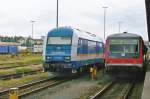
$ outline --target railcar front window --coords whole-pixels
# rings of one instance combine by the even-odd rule
[[[115,40],[110,40],[109,44],[110,42],[110,47],[109,51],[112,53],[137,53],[139,50],[138,45],[139,47],[139,43],[138,40],[134,39],[113,39]]]
[[[110,52],[115,53],[123,53],[124,51],[124,46],[120,44],[110,44]]]
[[[138,51],[138,44],[127,44],[129,45],[125,45],[125,53],[137,53]]]
[[[48,37],[48,41],[47,44],[71,44],[71,37]]]

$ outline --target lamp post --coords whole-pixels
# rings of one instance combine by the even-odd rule
[[[58,19],[59,15],[59,0],[57,0],[57,6],[56,19],[56,26],[58,29],[58,26],[59,22],[58,24],[59,18]]]
[[[34,22],[37,22],[32,20],[30,21],[32,25],[32,40],[33,38],[34,29],[33,31],[34,28]]]
[[[104,10],[104,41],[105,39],[105,34],[106,22],[106,9],[109,7],[104,6],[106,7],[102,7]]]
[[[34,33],[33,35],[34,31],[34,22],[37,22],[32,20],[30,21],[32,26],[32,30],[31,43],[31,50],[33,53],[33,37]]]

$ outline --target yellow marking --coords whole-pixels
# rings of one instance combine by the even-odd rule
[[[18,99],[18,88],[11,88],[9,92],[9,99]]]

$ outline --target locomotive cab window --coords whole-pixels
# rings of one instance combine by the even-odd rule
[[[71,44],[71,37],[48,37],[48,42],[46,43],[51,44]]]

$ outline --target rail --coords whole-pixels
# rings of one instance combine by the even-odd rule
[[[59,79],[56,77],[52,77],[54,78],[50,78],[34,82],[20,86],[18,86],[19,92],[19,97],[23,97],[29,94],[42,90],[48,87],[52,87],[62,83],[68,81],[68,79]],[[9,90],[3,90],[5,91],[1,91],[0,94],[0,99],[8,99],[8,96]]]
[[[89,99],[96,99],[101,96],[108,90],[112,87],[111,86],[116,82],[113,81],[111,82],[106,85],[98,92],[93,96]]]
[[[110,99],[128,99],[131,94],[132,90],[133,89],[135,84],[130,82],[131,83],[119,83],[115,81],[113,82],[112,82],[103,87],[102,89],[89,99],[100,99],[100,98],[104,99],[102,98],[107,99],[108,97],[108,99],[112,98]],[[113,90],[114,92],[117,91],[118,90],[118,91],[117,93],[113,94]],[[120,89],[119,91],[118,88]]]
[[[131,83],[127,88],[124,93],[122,97],[122,99],[128,99],[131,94],[135,84],[133,83]]]

